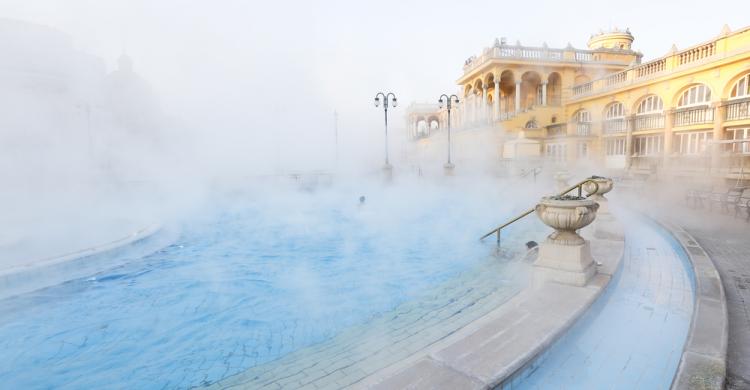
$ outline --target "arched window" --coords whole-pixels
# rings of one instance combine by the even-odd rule
[[[616,102],[609,105],[605,113],[605,119],[609,120],[623,118],[625,115],[624,107],[622,103]]]
[[[736,99],[741,98],[750,97],[750,72],[737,81],[732,88],[729,99]]]
[[[678,111],[674,114],[674,126],[683,126],[696,124],[711,123],[714,119],[714,108],[710,107],[711,91],[706,85],[698,84],[690,87],[682,93],[678,101]]]
[[[605,111],[605,120],[603,123],[603,128],[605,133],[616,133],[625,132],[627,129],[627,122],[625,119],[625,112],[623,104],[619,102],[615,102],[610,104]]]
[[[634,131],[665,128],[664,127],[663,103],[662,99],[655,95],[649,95],[642,100],[636,109],[636,113],[634,123]]]
[[[678,107],[688,107],[692,106],[705,105],[709,103],[711,99],[711,90],[707,86],[702,84],[698,84],[691,87],[684,91],[680,97],[678,101]]]
[[[538,128],[538,125],[535,119],[530,119],[532,120],[527,121],[524,127],[527,129],[534,129]]]
[[[574,114],[573,119],[575,123],[590,123],[591,121],[591,116],[589,111],[585,110],[579,110]]]
[[[662,99],[655,95],[650,95],[643,99],[638,106],[636,111],[636,115],[645,115],[659,113],[663,112],[663,103]]]
[[[573,121],[575,124],[576,134],[582,136],[587,136],[591,135],[591,116],[590,112],[582,108],[573,115]]]

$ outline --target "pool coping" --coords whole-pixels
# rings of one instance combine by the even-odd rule
[[[554,283],[529,286],[512,299],[483,317],[478,319],[426,350],[371,375],[356,384],[356,388],[445,388],[448,383],[469,389],[512,388],[544,353],[578,321],[604,292],[615,274],[619,271],[624,251],[624,240],[594,239],[590,242],[609,246],[609,250],[595,254],[596,259],[605,264],[586,286],[578,287]],[[495,342],[495,350],[486,346]]]
[[[143,242],[153,237],[163,229],[162,224],[151,224],[126,235],[115,240],[64,254],[45,258],[29,263],[5,269],[0,272],[0,300],[13,296],[34,291],[101,271],[102,267],[112,265],[104,262],[103,255],[112,253],[124,248]]]
[[[690,328],[680,361],[671,386],[671,390],[694,390],[723,389],[726,381],[726,360],[728,337],[728,314],[725,293],[721,278],[711,258],[694,237],[680,226],[667,221],[651,217],[656,222],[664,227],[682,246],[692,266],[695,277],[695,299]]]

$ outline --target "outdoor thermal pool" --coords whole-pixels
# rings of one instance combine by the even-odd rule
[[[525,266],[492,256],[494,242],[479,243],[477,237],[514,211],[496,200],[503,196],[494,191],[458,191],[434,188],[415,196],[414,189],[382,189],[369,188],[364,206],[357,203],[361,193],[343,189],[307,193],[297,192],[223,200],[221,206],[194,212],[180,223],[181,233],[177,242],[149,256],[132,258],[101,273],[0,301],[0,383],[9,388],[184,388],[211,384],[250,369],[267,366],[292,353],[331,340],[354,329],[364,329],[406,306],[413,318],[459,301],[466,309],[451,314],[450,326],[458,327],[505,301],[521,288]],[[504,247],[522,251],[524,241],[543,237],[546,230],[537,221],[529,221],[504,236]],[[424,337],[438,337],[450,328],[435,328]],[[449,289],[463,298],[435,292]]]

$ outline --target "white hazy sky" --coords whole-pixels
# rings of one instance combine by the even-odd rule
[[[632,0],[627,2],[595,1],[534,2],[522,1],[332,1],[273,1],[97,0],[0,0],[0,17],[19,19],[56,27],[72,36],[77,47],[104,58],[110,68],[124,47],[134,60],[137,71],[150,81],[166,106],[199,126],[234,127],[238,130],[276,128],[310,134],[331,127],[333,108],[339,111],[342,131],[367,136],[381,128],[383,112],[372,107],[373,95],[380,90],[396,92],[402,104],[392,121],[401,124],[403,109],[410,100],[433,101],[443,92],[453,92],[464,60],[492,43],[495,37],[506,36],[511,44],[519,40],[523,44],[562,47],[569,43],[583,49],[590,34],[602,28],[629,27],[636,38],[634,45],[648,59],[665,54],[674,42],[680,48],[710,39],[719,33],[724,23],[735,29],[750,24],[745,1],[715,1],[694,6],[685,1]]]

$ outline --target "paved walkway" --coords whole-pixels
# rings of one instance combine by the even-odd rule
[[[605,293],[568,332],[522,375],[519,383],[512,386],[512,390],[575,389],[668,389],[677,369],[689,330],[693,306],[693,293],[687,261],[677,255],[667,232],[643,219],[632,220],[628,219],[624,224],[632,227],[626,231],[626,245],[622,267]]]
[[[750,224],[739,218],[735,219],[715,211],[710,213],[706,211],[686,209],[685,215],[673,218],[692,234],[713,260],[721,276],[726,295],[729,320],[729,335],[727,357],[727,390],[750,389]]]

